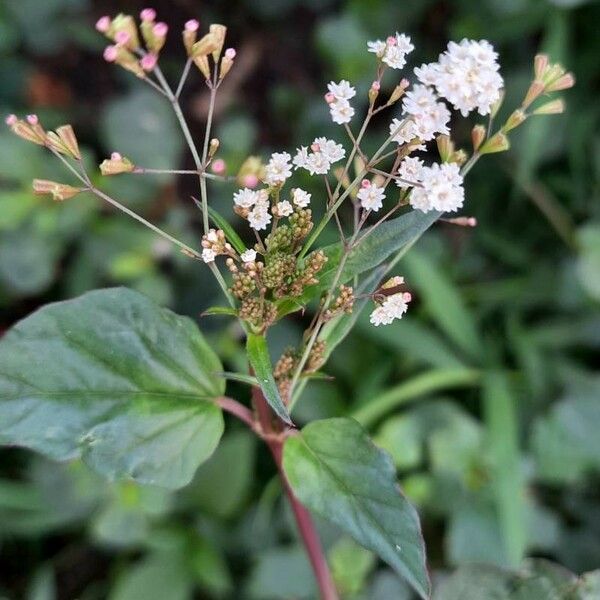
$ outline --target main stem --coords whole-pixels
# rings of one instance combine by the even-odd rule
[[[273,424],[273,414],[260,388],[254,387],[252,391],[253,404],[266,442],[271,452],[281,477],[286,495],[291,506],[298,529],[314,573],[317,584],[320,592],[321,600],[339,600],[339,596],[329,569],[323,549],[311,516],[307,509],[296,498],[283,471],[282,462],[283,445],[284,437],[277,435],[277,431]]]

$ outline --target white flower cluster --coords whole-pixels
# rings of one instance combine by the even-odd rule
[[[425,64],[415,69],[415,74],[422,83],[429,86],[434,86],[439,96],[445,98],[455,109],[460,111],[463,116],[476,109],[482,116],[490,113],[491,107],[500,97],[503,86],[503,80],[499,72],[499,65],[497,61],[497,54],[490,43],[485,40],[477,41],[464,39],[459,43],[449,42],[447,50],[439,56],[438,62]]]
[[[281,185],[290,177],[292,173],[290,161],[292,157],[286,152],[281,153],[273,153],[265,168],[265,175],[264,180],[267,184],[272,186]]]
[[[401,319],[403,315],[407,312],[408,307],[408,303],[411,299],[410,293],[406,292],[401,292],[387,297],[382,304],[374,309],[370,316],[370,322],[375,326],[391,324],[395,319]]]
[[[233,198],[234,203],[237,207],[247,210],[247,219],[251,228],[257,231],[264,230],[272,220],[272,216],[270,212],[269,194],[267,189],[253,190],[247,187],[241,189],[234,193]],[[310,204],[311,194],[300,188],[295,188],[292,192],[292,199],[293,205],[287,200],[279,201],[274,208],[274,213],[279,217],[286,217],[291,215],[294,211],[294,205],[299,208],[305,208]],[[254,258],[246,260],[242,257],[243,262],[252,262]]]
[[[347,80],[343,80],[336,84],[333,80],[328,85],[329,92],[326,95],[326,99],[329,105],[331,117],[334,122],[338,124],[348,123],[354,115],[354,109],[350,104],[349,100],[356,95],[356,91]]]
[[[394,69],[402,69],[406,63],[406,55],[414,50],[414,46],[411,42],[410,37],[403,34],[396,33],[396,35],[388,37],[386,41],[379,40],[372,42],[368,42],[367,46],[369,52],[373,52],[387,65]]]
[[[362,207],[366,210],[371,210],[377,212],[383,205],[383,201],[385,198],[384,190],[383,188],[371,183],[367,180],[363,180],[361,188],[357,194],[357,197],[360,202]]]
[[[462,207],[464,200],[463,178],[458,165],[454,163],[439,164],[435,163],[430,166],[423,166],[421,159],[410,157],[403,160],[398,172],[400,177],[419,184],[419,187],[413,187],[409,199],[411,206],[423,212],[434,210],[445,212],[453,212]],[[398,180],[397,184],[401,187],[411,187],[406,183]]]
[[[340,160],[345,157],[345,151],[341,144],[335,142],[324,137],[320,137],[315,139],[312,144],[310,153],[305,146],[298,148],[295,156],[293,162],[296,168],[303,168],[309,171],[311,175],[328,173],[332,164]]]

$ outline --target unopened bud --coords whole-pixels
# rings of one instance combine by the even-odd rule
[[[557,99],[541,105],[532,112],[533,115],[540,115],[559,114],[564,112],[565,108],[565,102],[561,99]]]
[[[78,145],[78,143],[71,125],[64,125],[57,128],[56,132],[49,132],[46,137],[47,144],[53,149],[58,152],[79,160],[81,156]]]
[[[510,144],[508,139],[506,135],[502,132],[498,132],[486,141],[483,145],[479,150],[480,154],[488,154],[506,151],[510,148]]]
[[[451,139],[448,135],[443,134],[436,137],[436,142],[437,146],[440,157],[443,163],[449,162],[451,157],[454,152],[454,145]]]
[[[183,41],[184,46],[189,57],[191,55],[193,46],[196,42],[197,38],[197,32],[199,28],[199,21],[193,19],[186,22],[185,27],[182,33]]]
[[[126,46],[130,42],[131,38],[130,34],[127,31],[123,30],[117,32],[114,37],[114,41],[118,44],[116,45]]]
[[[505,133],[517,127],[521,124],[526,120],[527,116],[523,110],[517,109],[511,114],[502,128]]]
[[[210,80],[211,76],[210,71],[210,67],[208,59],[206,55],[201,55],[193,58],[193,61],[205,78],[206,80]]]
[[[386,290],[398,287],[404,284],[404,278],[401,276],[393,276],[380,286],[380,289]]]
[[[32,115],[28,116],[27,120],[28,122],[18,119],[15,115],[9,115],[6,120],[7,124],[11,127],[12,132],[16,135],[21,138],[39,145],[46,145],[47,141],[47,136],[45,131],[36,119],[31,119]]]
[[[112,20],[108,34],[112,34],[112,37],[116,42],[117,36],[124,36],[124,32],[128,34],[128,38],[127,47],[132,50],[137,50],[139,47],[139,41],[136,23],[130,15],[119,14]]]
[[[147,22],[151,22],[155,21],[156,17],[156,11],[152,8],[144,8],[140,13],[140,19],[143,21]]]
[[[534,80],[530,85],[528,90],[522,103],[522,108],[525,109],[529,107],[533,101],[539,97],[543,93],[545,89],[545,84],[540,80]]]
[[[486,137],[486,129],[483,125],[479,124],[474,126],[471,132],[472,145],[474,151],[477,151]]]
[[[115,62],[117,58],[118,54],[118,50],[116,46],[112,45],[108,45],[104,50],[103,55],[104,60],[108,62]]]
[[[575,78],[572,73],[566,73],[551,83],[546,87],[546,92],[554,92],[563,90],[571,88],[575,85]]]
[[[33,189],[34,193],[40,195],[51,194],[55,201],[64,201],[84,191],[84,188],[79,188],[47,180],[35,179],[33,181]]]
[[[140,59],[140,65],[144,71],[149,72],[155,68],[158,61],[158,57],[156,54],[148,53]]]
[[[459,226],[468,227],[474,227],[478,224],[476,218],[472,217],[466,217],[462,216],[464,217],[460,217],[445,219],[446,222]]]
[[[389,36],[386,40],[387,45],[391,46],[395,46],[397,44],[397,40],[395,36]]]
[[[329,104],[331,104],[335,102],[336,100],[335,96],[333,93],[329,92],[324,95],[324,97],[325,101]]]
[[[372,104],[374,103],[378,95],[379,95],[380,85],[379,81],[373,81],[368,93],[369,102]]]
[[[409,87],[410,83],[407,79],[402,79],[398,85],[394,89],[388,100],[387,105],[393,104],[399,100],[405,92],[408,87]]]
[[[215,62],[218,61],[220,55],[223,47],[224,42],[227,29],[224,25],[216,24],[210,24],[209,31],[212,35],[214,39],[216,47],[212,52],[213,59]]]
[[[454,152],[451,155],[448,162],[457,164],[461,166],[466,162],[468,157],[466,152],[464,150],[460,149]]]
[[[127,158],[122,156],[120,153],[115,152],[111,154],[110,159],[106,159],[101,163],[100,168],[102,175],[107,176],[130,172],[134,171],[135,165]]]
[[[18,119],[16,115],[14,114],[9,114],[5,119],[5,123],[10,127],[17,123]]]
[[[221,175],[225,173],[226,169],[226,164],[224,160],[222,159],[216,159],[211,165],[211,169],[214,174]]]
[[[223,58],[222,58],[220,67],[219,78],[222,79],[227,75],[231,68],[233,64],[234,59],[236,55],[236,51],[232,48],[228,48],[225,52]]]
[[[107,34],[111,26],[111,20],[109,16],[103,16],[97,20],[95,27],[98,32],[102,33]]]
[[[215,37],[212,33],[208,33],[198,41],[194,43],[192,48],[191,55],[194,58],[206,56],[214,51],[218,46],[217,41]]]
[[[367,179],[363,179],[361,182],[361,187],[364,189],[369,188],[371,185],[370,181]]]
[[[535,79],[541,80],[542,79],[547,68],[549,63],[549,59],[548,55],[544,54],[537,54],[534,59],[534,71]]]
[[[214,156],[218,149],[220,144],[219,140],[216,138],[212,138],[210,141],[209,146],[208,159],[212,158]]]
[[[253,174],[247,174],[249,175],[244,175],[242,178],[242,185],[249,188],[253,189],[254,188],[258,185],[259,181],[259,180],[257,176]]]

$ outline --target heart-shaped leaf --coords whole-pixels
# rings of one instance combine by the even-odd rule
[[[365,547],[375,552],[401,575],[409,581],[423,598],[429,598],[430,585],[426,569],[424,544],[416,511],[402,494],[396,481],[395,469],[389,455],[374,445],[360,425],[351,418],[336,418],[312,422],[298,435],[288,438],[284,446],[283,463],[285,474],[294,493],[302,503],[319,515],[333,522]]]
[[[224,381],[215,374],[222,371],[221,363],[191,320],[159,307],[137,292],[119,288],[91,292],[73,300],[48,305],[16,325],[0,342],[0,443],[27,447],[59,461],[81,457],[94,468],[111,479],[130,477],[142,483],[177,488],[189,482],[198,466],[212,454],[222,434],[223,424],[221,411],[212,400],[224,393]]]

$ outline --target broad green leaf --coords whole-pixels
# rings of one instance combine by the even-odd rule
[[[258,381],[261,389],[268,403],[278,416],[287,423],[291,423],[288,412],[282,400],[278,389],[272,374],[272,367],[267,344],[265,336],[249,333],[247,339],[247,343],[246,347],[248,359]]]
[[[347,417],[313,422],[305,427],[298,435],[288,438],[284,446],[283,461],[284,472],[295,494],[302,503],[317,514],[333,522],[362,545],[376,553],[400,574],[409,581],[423,598],[427,598],[430,586],[425,563],[425,550],[417,513],[402,494],[396,481],[395,468],[389,455],[375,446],[358,423]]]
[[[476,363],[480,360],[483,346],[472,315],[464,303],[457,289],[443,272],[427,257],[423,254],[413,250],[404,258],[404,270],[411,287],[415,287],[420,293],[427,309],[437,324],[464,353]]]
[[[342,593],[343,597],[353,597],[362,590],[369,575],[375,566],[376,562],[374,554],[358,545],[348,537],[343,537],[334,545],[328,553],[328,560],[331,565],[332,574],[338,590]]]
[[[220,362],[192,321],[157,306],[141,294],[122,288],[93,291],[73,300],[48,305],[16,325],[0,342],[0,443],[26,447],[57,460],[68,460],[81,456],[90,466],[111,479],[129,477],[139,482],[174,488],[188,484],[198,466],[212,454],[222,434],[223,424],[221,411],[212,400],[224,392],[224,381],[213,374],[223,369]]]

